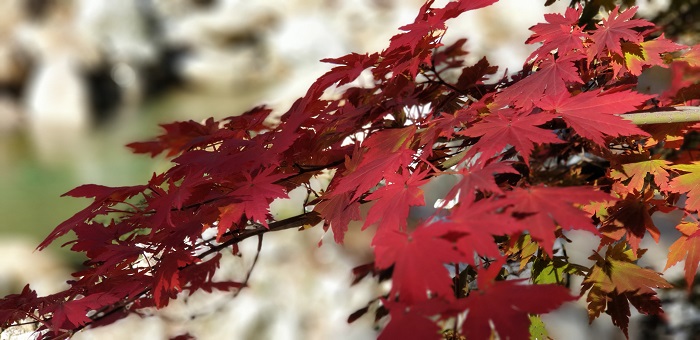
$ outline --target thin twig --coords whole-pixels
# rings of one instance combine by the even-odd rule
[[[258,261],[259,256],[261,252],[263,239],[263,234],[259,234],[258,237],[257,251],[252,264],[248,271],[244,281],[242,284],[242,288],[247,286],[252,273]],[[243,289],[240,289],[236,291],[233,296],[234,298],[238,296],[242,290]]]

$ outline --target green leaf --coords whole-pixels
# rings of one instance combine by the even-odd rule
[[[529,318],[531,323],[529,328],[530,336],[530,340],[538,340],[549,339],[548,333],[544,323],[538,315],[530,315]]]
[[[566,268],[568,267],[566,263],[555,263],[555,261],[550,261],[544,260],[537,258],[533,264],[533,282],[536,284],[563,284],[565,280]]]

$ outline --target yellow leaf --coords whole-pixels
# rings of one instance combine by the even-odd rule
[[[669,184],[669,190],[674,192],[683,193],[687,193],[688,198],[686,201],[686,209],[691,210],[700,210],[700,161],[697,161],[691,164],[685,164],[675,165],[670,168],[689,173],[674,178]]]

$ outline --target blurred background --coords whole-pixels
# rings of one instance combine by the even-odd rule
[[[323,58],[383,50],[401,25],[412,22],[423,0],[119,0],[0,0],[0,295],[17,292],[28,282],[43,295],[61,289],[70,272],[79,267],[84,259],[59,247],[61,242],[40,253],[32,250],[54,227],[88,204],[87,200],[58,197],[78,185],[90,183],[115,186],[145,183],[153,173],[168,170],[168,160],[131,155],[123,145],[158,135],[158,124],[179,120],[221,118],[241,113],[254,106],[265,102],[281,113],[320,75],[331,67],[317,62]],[[233,302],[228,294],[195,296],[149,318],[130,317],[110,327],[81,333],[76,338],[91,339],[168,338],[187,333],[203,338],[282,339],[362,339],[376,337],[372,318],[364,318],[349,326],[347,316],[377,296],[381,289],[367,279],[350,288],[350,268],[371,261],[368,235],[350,233],[347,247],[338,247],[319,230],[291,231],[268,236],[250,284]],[[533,47],[522,44],[530,34],[527,28],[542,20],[545,12],[561,12],[569,0],[544,8],[544,0],[502,0],[494,6],[466,14],[450,23],[445,43],[468,36],[471,61],[487,55],[492,64],[517,72]],[[242,279],[253,257],[228,258],[219,275]],[[659,0],[639,3],[648,17],[668,8],[670,2]],[[294,213],[294,203],[276,202],[276,214]],[[244,253],[255,254],[256,242],[242,244]],[[27,338],[29,333],[14,335],[5,332],[0,339]]]

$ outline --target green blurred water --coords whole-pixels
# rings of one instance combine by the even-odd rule
[[[124,118],[93,130],[78,151],[66,153],[77,157],[48,164],[40,159],[27,133],[20,131],[0,135],[0,238],[17,237],[28,238],[37,245],[56,226],[89,204],[90,199],[59,197],[64,193],[80,185],[90,183],[112,186],[135,185],[145,183],[153,173],[167,171],[170,162],[162,157],[151,158],[147,155],[134,155],[124,146],[131,142],[150,139],[161,132],[157,124],[190,119],[199,121],[211,116],[218,118],[239,114],[255,104],[259,96],[249,91],[234,93],[196,93],[185,91],[174,91],[144,103]],[[72,238],[68,234],[48,248],[50,253],[55,251],[76,266],[83,261],[82,256],[59,246]]]

